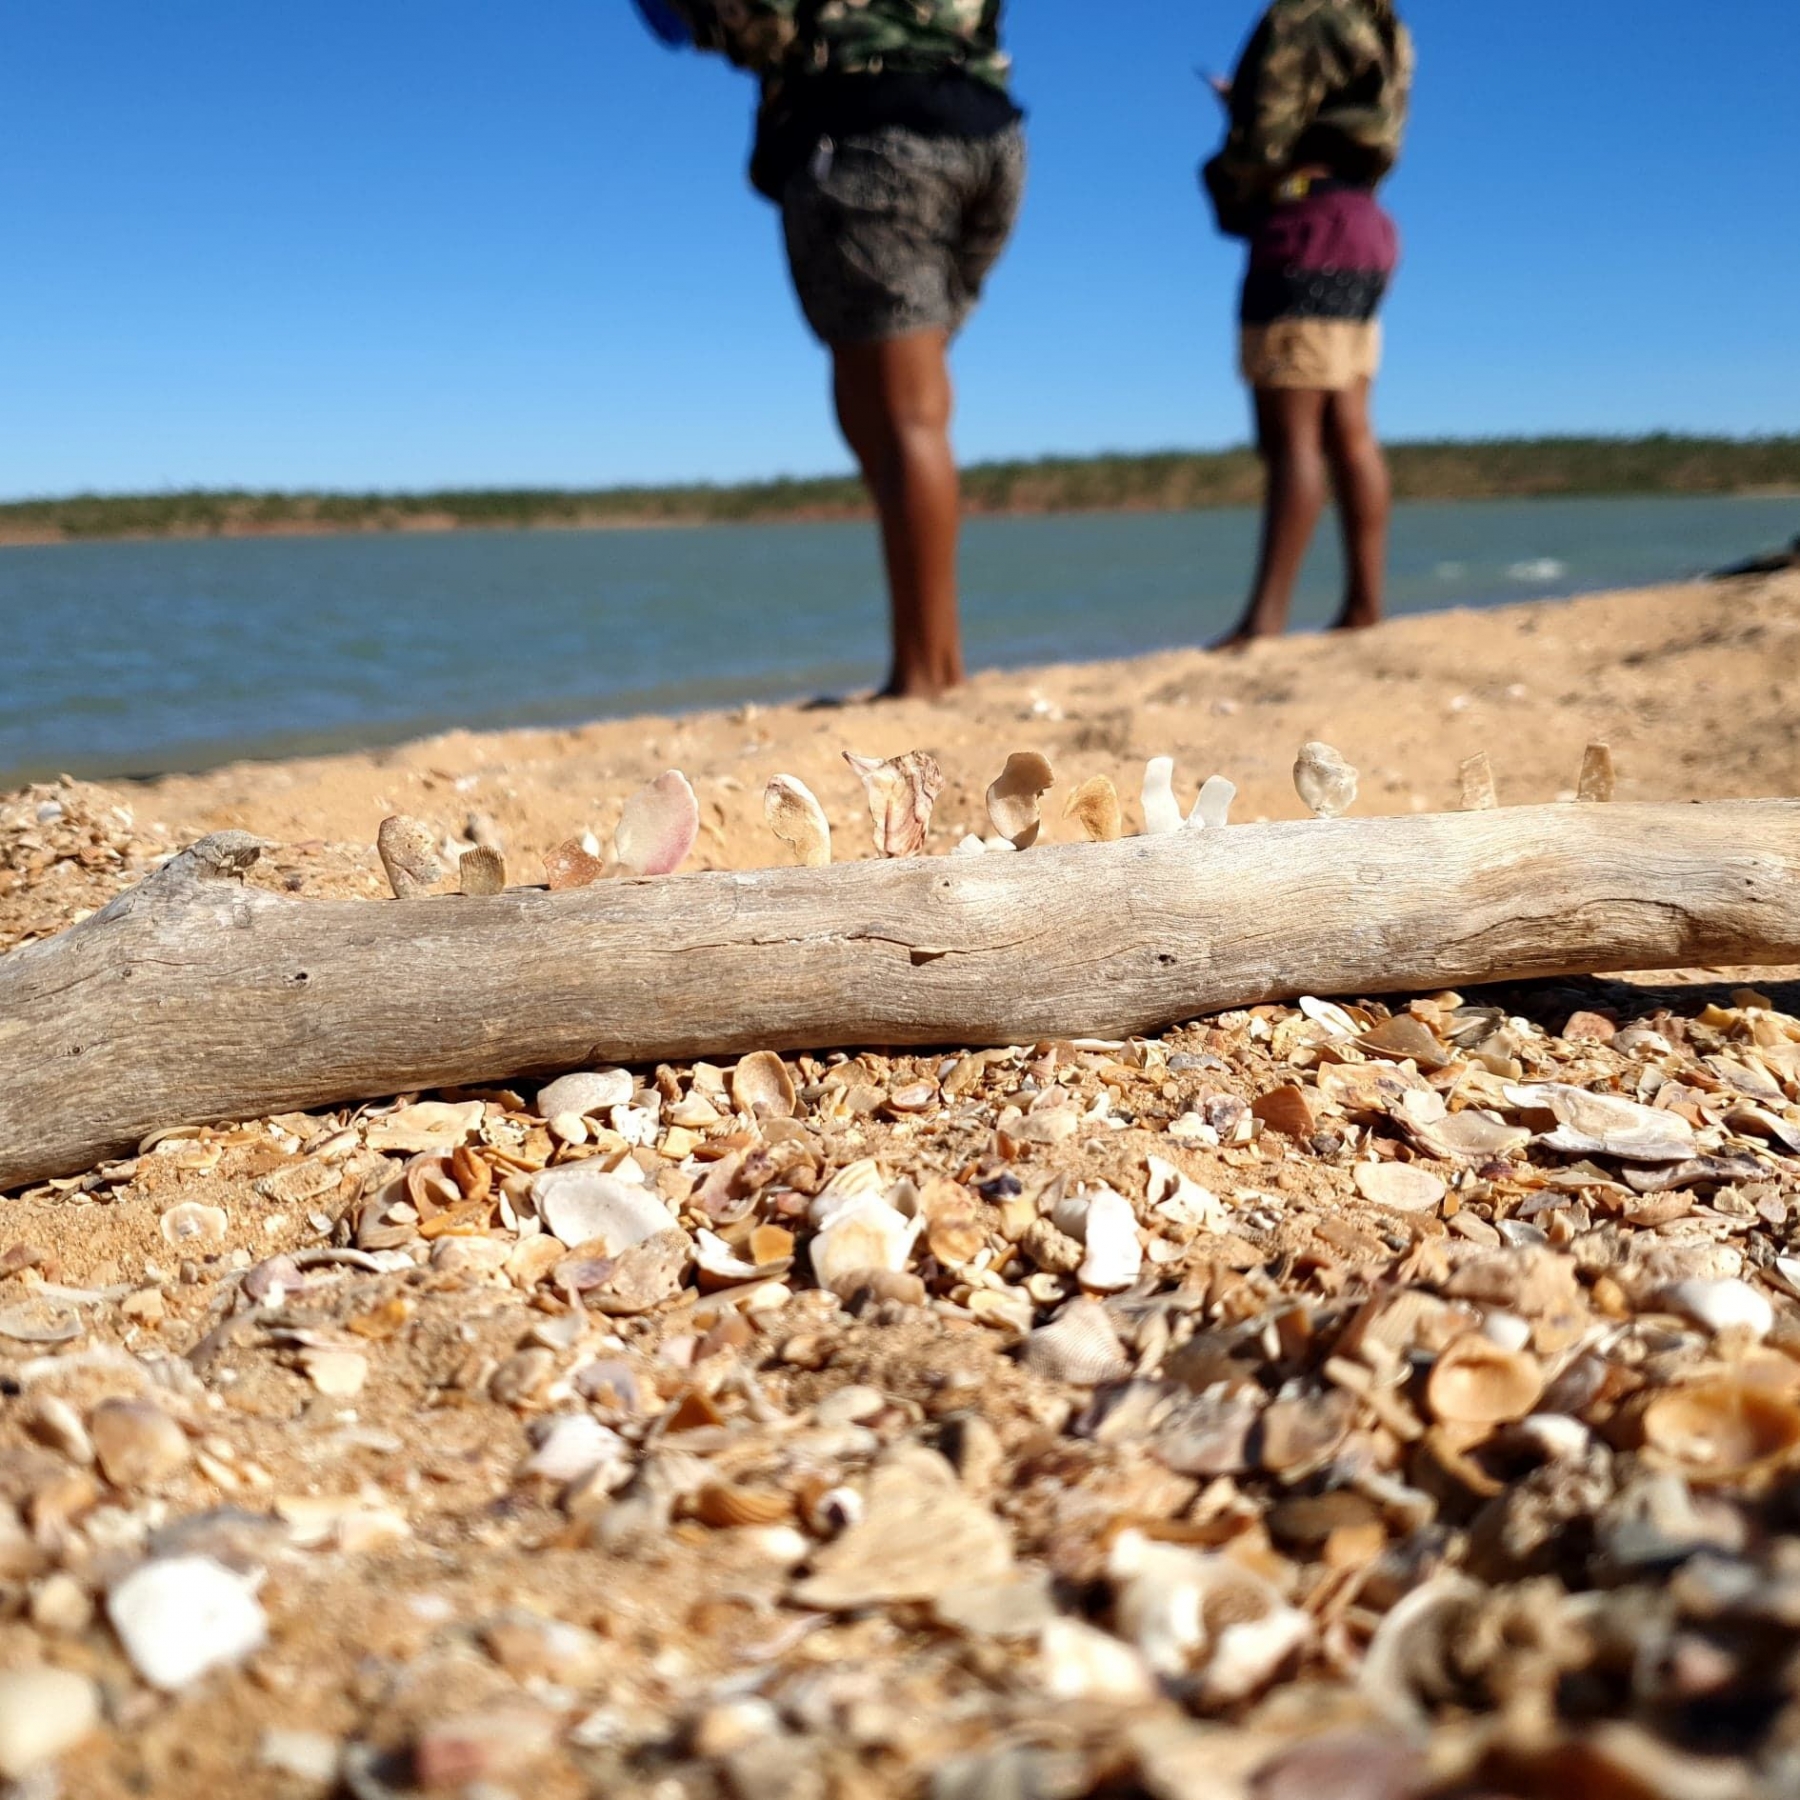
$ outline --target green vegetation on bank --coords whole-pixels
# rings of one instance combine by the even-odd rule
[[[597,489],[497,489],[388,494],[193,491],[138,495],[88,495],[0,504],[0,541],[341,531],[770,521],[858,516],[866,507],[859,483],[846,476],[735,484]],[[1396,494],[1414,500],[1613,495],[1712,494],[1800,490],[1800,436],[1729,439],[1660,434],[1636,438],[1557,438],[1416,442],[1389,446]],[[964,470],[969,510],[988,513],[1190,509],[1255,503],[1261,490],[1256,458],[1246,447],[1216,452],[1165,452],[986,463]]]

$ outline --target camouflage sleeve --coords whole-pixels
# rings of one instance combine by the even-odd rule
[[[674,8],[688,24],[697,48],[724,54],[732,63],[765,76],[780,66],[794,43],[798,30],[796,18],[802,0],[671,0]]]
[[[1330,47],[1319,7],[1287,0],[1276,0],[1252,39],[1233,80],[1230,127],[1224,148],[1205,167],[1204,180],[1224,231],[1241,236],[1287,165],[1299,140],[1316,115],[1326,92]]]

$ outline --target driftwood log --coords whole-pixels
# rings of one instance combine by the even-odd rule
[[[997,854],[614,881],[554,895],[538,888],[387,903],[285,899],[241,881],[259,846],[241,833],[206,839],[72,930],[0,957],[0,1191],[129,1152],[151,1130],[618,1062],[855,1045],[991,1045],[1151,1031],[1225,1007],[1300,996],[1408,991],[1578,972],[1800,961],[1800,800],[1689,805],[1556,805],[1455,814],[1270,824]]]

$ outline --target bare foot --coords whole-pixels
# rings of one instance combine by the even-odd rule
[[[869,697],[874,700],[913,699],[935,701],[964,684],[964,677],[959,674],[942,678],[934,678],[923,673],[905,674],[895,672],[883,687]]]
[[[1210,652],[1233,652],[1242,651],[1254,642],[1275,638],[1283,635],[1282,628],[1262,625],[1251,619],[1245,619],[1224,636],[1209,643],[1205,648]]]
[[[1357,631],[1371,629],[1382,622],[1382,614],[1378,611],[1344,609],[1327,629],[1334,632]]]

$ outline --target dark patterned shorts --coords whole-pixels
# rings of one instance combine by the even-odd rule
[[[1018,127],[984,138],[932,137],[898,126],[846,138],[822,140],[812,159],[792,177],[783,196],[783,219],[791,272],[803,312],[815,333],[828,344],[878,341],[938,327],[954,333],[963,325],[1011,232],[1022,196],[1026,163],[1023,135]]]

